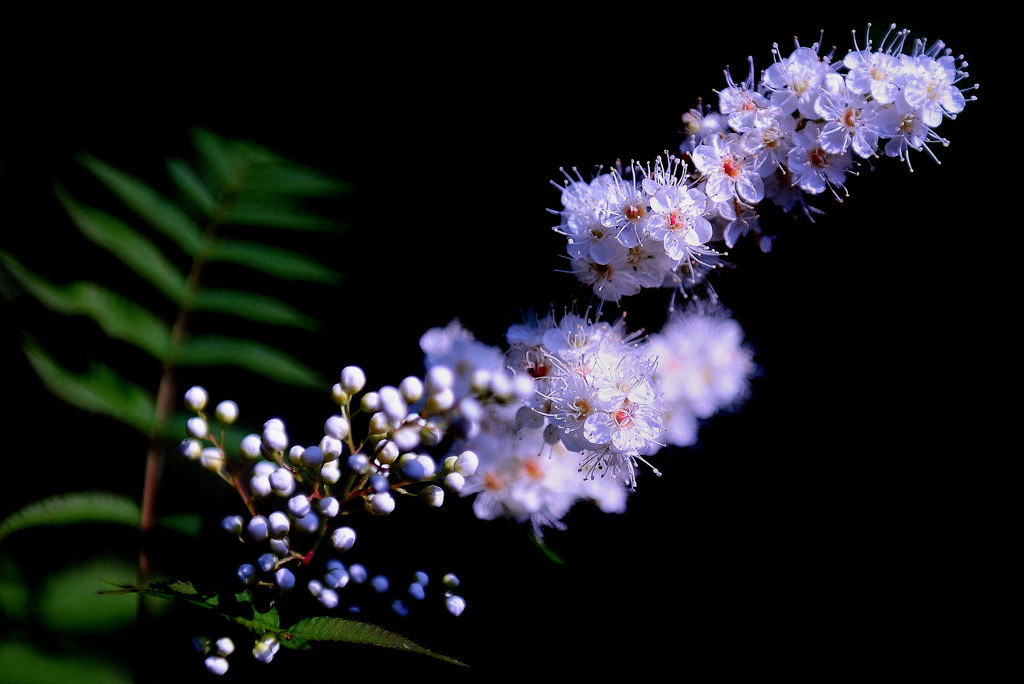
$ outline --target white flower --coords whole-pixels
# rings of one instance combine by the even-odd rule
[[[843,79],[833,68],[826,59],[820,58],[816,46],[811,48],[797,46],[790,55],[772,64],[765,70],[762,80],[763,86],[768,90],[770,103],[789,115],[797,111],[806,118],[813,119],[815,115],[812,107],[821,89],[836,91],[842,87]]]
[[[666,439],[677,446],[688,446],[696,441],[698,421],[709,418],[717,412],[737,406],[747,395],[750,379],[756,370],[752,351],[743,343],[743,331],[737,322],[722,309],[704,310],[694,306],[672,314],[661,330],[648,338],[649,353],[658,357],[658,364],[652,379],[660,395],[665,416]]]
[[[743,145],[738,135],[733,134],[712,138],[708,144],[698,146],[693,153],[693,163],[706,177],[705,191],[709,199],[716,201],[724,201],[735,196],[745,202],[757,204],[764,196],[763,182],[756,169],[758,160]]]
[[[651,238],[662,243],[665,253],[673,260],[689,259],[692,255],[707,252],[706,248],[701,247],[712,237],[712,228],[705,216],[706,197],[702,191],[681,186],[667,186],[659,189],[650,200],[654,218],[651,222]]]
[[[862,158],[874,156],[878,147],[879,131],[877,105],[859,94],[843,90],[838,92],[822,91],[815,103],[814,107],[819,119],[823,120],[819,138],[822,149],[832,155],[842,155],[849,149]]]
[[[824,149],[819,138],[819,124],[809,123],[794,136],[794,146],[787,155],[787,163],[793,184],[810,194],[819,194],[831,187],[845,188],[846,175],[852,165],[851,151],[847,150],[844,154],[832,154]]]

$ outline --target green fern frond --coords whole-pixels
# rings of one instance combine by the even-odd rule
[[[56,198],[81,235],[124,266],[123,273],[99,272],[70,283],[38,266],[32,271],[16,254],[0,253],[0,265],[22,289],[52,315],[89,318],[107,338],[134,346],[169,369],[233,367],[279,384],[323,390],[327,376],[308,367],[261,329],[272,332],[284,327],[313,334],[321,327],[317,318],[276,297],[266,279],[321,287],[338,285],[343,281],[335,267],[313,256],[323,250],[306,244],[295,231],[340,230],[340,222],[318,210],[315,204],[347,193],[351,186],[254,143],[226,138],[199,128],[191,133],[196,153],[194,161],[171,159],[166,163],[168,179],[151,183],[95,156],[83,153],[77,160],[100,185],[89,190],[55,187]],[[137,429],[159,434],[164,421],[155,408],[156,387],[149,391],[114,354],[98,348],[87,373],[74,372],[63,366],[55,343],[26,341],[24,349],[31,366],[49,390],[80,409],[109,415]],[[230,286],[207,284],[219,268],[242,266],[250,276],[229,278]],[[203,330],[192,330],[192,314],[202,313]],[[267,236],[266,229],[280,230],[279,244]],[[106,198],[84,194],[98,189],[110,194]],[[156,188],[170,186],[173,197]],[[114,198],[125,211],[109,206]],[[88,265],[89,255],[81,255],[80,264]]]

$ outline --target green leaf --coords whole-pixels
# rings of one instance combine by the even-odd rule
[[[77,282],[62,286],[51,283],[26,268],[8,254],[0,252],[0,260],[6,268],[30,294],[51,310],[66,315],[84,315],[94,320],[109,337],[131,343],[160,361],[169,354],[171,334],[169,326],[161,319],[142,307],[113,291],[91,282]]]
[[[134,211],[144,220],[177,245],[186,253],[192,255],[196,254],[202,241],[202,231],[180,207],[138,179],[91,156],[83,155],[79,161],[121,199],[124,204]]]
[[[254,242],[247,242],[235,240],[222,240],[211,246],[207,259],[212,262],[227,262],[249,267],[260,272],[285,280],[294,280],[335,285],[341,282],[341,276],[337,271],[306,255]]]
[[[226,314],[274,326],[287,326],[309,331],[317,330],[321,326],[317,321],[301,313],[283,301],[267,296],[239,290],[215,289],[203,289],[191,303],[192,310]]]
[[[265,193],[248,195],[245,202],[241,202],[227,209],[222,216],[222,222],[229,225],[250,226],[324,232],[335,230],[339,227],[336,221],[315,215],[294,204],[284,202]]]
[[[113,493],[98,491],[90,491],[52,496],[29,504],[8,516],[0,525],[0,540],[17,531],[44,526],[57,526],[88,523],[101,523],[125,525],[137,528],[140,523],[140,510],[138,504],[130,498]]]
[[[66,192],[58,187],[57,195],[72,220],[87,238],[116,256],[135,272],[174,302],[181,302],[185,291],[185,278],[154,244],[131,227],[107,213],[78,203]]]
[[[285,630],[286,633],[309,642],[328,641],[367,644],[430,656],[456,665],[465,666],[465,664],[455,659],[439,654],[412,642],[406,638],[372,624],[325,616],[317,616],[303,619]]]
[[[246,188],[250,191],[262,194],[276,194],[297,197],[315,198],[322,197],[332,197],[351,193],[353,189],[351,185],[326,175],[303,165],[283,159],[276,159],[271,163],[257,166],[252,172]]]
[[[216,198],[211,194],[209,189],[194,169],[189,164],[182,160],[168,160],[167,165],[168,173],[172,181],[185,198],[190,202],[205,216],[209,217],[214,211],[216,204]]]
[[[187,341],[175,360],[179,365],[191,367],[234,366],[253,372],[282,383],[311,388],[323,388],[325,379],[292,357],[281,351],[251,340],[216,336],[197,336]]]
[[[85,411],[110,417],[135,428],[143,434],[150,434],[155,422],[155,406],[153,397],[143,389],[121,377],[110,368],[97,362],[92,362],[87,373],[77,374],[62,367],[35,343],[26,340],[24,350],[31,365],[49,391],[65,401]]]

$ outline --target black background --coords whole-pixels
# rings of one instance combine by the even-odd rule
[[[663,668],[716,680],[741,674],[824,675],[970,667],[1001,648],[998,632],[977,639],[984,611],[1000,600],[987,580],[1000,565],[992,528],[1005,504],[987,491],[988,454],[978,443],[985,413],[977,383],[988,360],[964,345],[970,328],[996,351],[1005,339],[1000,319],[983,311],[993,292],[985,286],[993,205],[1016,204],[998,189],[1007,161],[991,149],[998,86],[995,60],[977,20],[939,16],[929,23],[876,18],[874,36],[890,20],[966,54],[980,99],[939,130],[952,144],[935,150],[943,164],[917,153],[913,170],[885,157],[851,180],[843,203],[820,197],[821,217],[766,216],[766,228],[779,236],[769,255],[741,244],[715,287],[744,328],[762,371],[742,412],[718,417],[704,428],[697,448],[659,453],[660,479],[644,471],[624,516],[575,509],[547,542],[567,563],[552,565],[515,526],[474,521],[464,501],[426,516],[403,511],[364,534],[380,561],[459,572],[469,607],[463,617],[390,624],[429,648],[475,665],[468,675],[632,672],[643,677]],[[374,384],[394,383],[419,369],[418,335],[457,317],[484,342],[500,345],[503,330],[527,308],[565,307],[579,293],[561,261],[562,240],[551,231],[560,169],[651,158],[680,143],[681,114],[724,85],[724,67],[743,79],[749,54],[763,70],[775,41],[788,53],[793,36],[847,49],[853,29],[861,42],[867,20],[740,21],[698,20],[683,11],[615,12],[482,18],[431,11],[415,17],[305,15],[212,22],[202,16],[134,17],[127,23],[8,24],[6,91],[0,111],[4,249],[79,266],[76,238],[51,196],[52,185],[76,177],[73,154],[84,150],[145,177],[159,177],[164,157],[187,153],[191,125],[258,142],[353,182],[357,194],[343,206],[351,230],[325,252],[356,286],[305,304],[322,312],[330,334],[309,341],[307,362],[326,378],[323,396],[269,394],[235,376],[209,388],[221,398],[236,398],[253,421],[283,414],[294,433],[314,439],[331,407],[326,391],[344,364],[364,364]],[[102,419],[80,415],[49,396],[28,371],[14,335],[28,305],[5,301],[4,366],[14,406],[7,410],[10,507],[47,493],[99,486],[134,494],[143,473],[130,438]],[[307,676],[310,681],[365,672],[449,672],[431,661],[344,646],[314,655],[289,653],[249,677]],[[203,672],[186,654],[194,629],[184,616],[146,653],[166,681]],[[172,463],[161,496],[166,509],[218,494],[193,464]],[[633,325],[657,328],[663,298],[627,305]],[[68,321],[69,348],[95,343]],[[244,654],[232,660],[234,677],[248,670]]]

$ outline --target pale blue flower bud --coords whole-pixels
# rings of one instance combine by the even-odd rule
[[[291,551],[290,544],[288,537],[281,538],[271,538],[268,542],[268,546],[275,555],[282,558],[290,554]]]
[[[389,589],[390,583],[386,576],[380,575],[375,575],[370,581],[371,587],[378,593],[384,593]]]
[[[235,648],[233,641],[227,637],[222,637],[215,642],[216,652],[222,656],[227,656],[234,652]]]
[[[408,593],[411,598],[418,601],[425,599],[425,590],[424,585],[414,582],[408,587]]]
[[[400,599],[395,599],[392,603],[392,610],[398,615],[404,617],[409,614],[409,610],[406,604]]]
[[[332,518],[338,515],[340,508],[340,503],[335,497],[323,497],[318,504],[318,510],[325,518]]]
[[[290,520],[287,515],[279,511],[274,511],[267,517],[271,536],[280,539],[287,535],[290,530]]]
[[[442,488],[435,485],[429,485],[422,490],[419,494],[419,496],[428,507],[439,507],[443,504],[444,498],[444,492]]]
[[[261,455],[261,451],[262,441],[258,435],[254,434],[248,434],[240,440],[239,450],[242,457],[248,460],[257,460]]]
[[[395,442],[391,440],[383,440],[377,445],[376,458],[381,464],[388,465],[396,461],[401,453],[401,451]]]
[[[197,460],[201,455],[203,447],[197,439],[189,438],[182,441],[179,446],[180,452],[189,460]]]
[[[186,391],[184,398],[185,404],[190,410],[197,412],[202,411],[205,407],[208,400],[208,393],[202,386],[194,386]]]
[[[350,527],[345,526],[337,528],[332,534],[331,541],[333,547],[339,551],[346,551],[352,548],[356,540],[356,532]]]
[[[271,553],[263,553],[257,558],[256,566],[264,573],[268,573],[273,571],[276,569],[278,560],[277,556]]]
[[[456,595],[451,595],[446,598],[445,603],[446,609],[455,616],[461,615],[466,606],[465,600],[461,597]]]
[[[337,589],[345,587],[350,580],[350,576],[346,570],[342,567],[335,567],[328,571],[324,578],[325,585],[332,588]]]
[[[350,395],[358,393],[364,388],[366,381],[366,375],[362,368],[358,366],[352,365],[346,367],[341,371],[340,380],[341,388]]]
[[[227,659],[222,656],[216,655],[211,655],[205,658],[204,663],[207,671],[214,675],[221,675],[225,674],[229,666]]]
[[[453,573],[446,573],[442,579],[442,583],[445,588],[450,590],[454,590],[460,585],[460,581],[458,577]]]
[[[207,437],[209,433],[207,423],[205,419],[198,416],[190,417],[186,424],[186,432],[188,436],[197,439],[203,439]]]
[[[256,660],[263,663],[270,663],[280,648],[280,643],[276,635],[268,632],[260,636],[254,646],[253,655]]]
[[[325,462],[330,462],[334,461],[340,457],[343,451],[343,442],[335,438],[325,435],[321,440],[319,444],[319,448]]]
[[[215,410],[215,416],[218,421],[224,424],[233,424],[237,419],[239,412],[238,406],[234,401],[226,400],[219,403]]]
[[[329,609],[336,608],[340,602],[338,593],[333,589],[325,588],[317,596],[318,601],[325,607]]]
[[[267,518],[261,515],[257,515],[252,518],[247,525],[247,532],[251,540],[258,543],[266,540],[269,536],[270,530]]]
[[[341,477],[341,473],[340,466],[336,460],[323,465],[320,470],[320,478],[330,484],[337,483]]]
[[[348,420],[342,415],[332,415],[326,421],[324,427],[325,434],[339,440],[343,440],[348,437],[350,430],[350,425]]]
[[[279,568],[275,574],[275,582],[282,591],[287,591],[293,588],[295,583],[295,577],[291,570],[287,568]]]
[[[368,573],[364,565],[356,563],[358,564],[353,564],[348,567],[348,571],[353,582],[361,584],[367,581]]]
[[[305,533],[310,534],[316,532],[320,524],[320,518],[316,513],[311,511],[297,520],[295,524],[296,528]]]
[[[285,468],[278,468],[270,475],[269,480],[272,488],[278,495],[285,496],[289,496],[294,492],[295,486],[295,480],[291,471]]]
[[[447,475],[444,480],[444,488],[455,494],[459,494],[465,485],[465,479],[459,472],[452,472]]]
[[[455,467],[455,471],[464,477],[468,478],[473,476],[478,468],[479,462],[478,456],[473,451],[467,450],[459,454]]]
[[[248,563],[240,565],[237,571],[237,575],[241,583],[248,586],[256,583],[257,579],[255,566]]]
[[[311,504],[306,496],[300,494],[292,497],[288,500],[287,505],[288,510],[291,515],[296,518],[301,518],[310,512],[311,508]]]
[[[417,402],[423,396],[424,390],[424,384],[417,376],[408,376],[400,383],[398,388],[403,399],[410,404]]]
[[[385,515],[389,514],[394,510],[396,503],[390,492],[383,492],[370,495],[369,506],[371,513],[375,515]]]
[[[374,413],[380,410],[380,406],[381,406],[379,394],[377,392],[371,391],[363,395],[360,401],[360,406],[362,410],[368,413]]]
[[[223,518],[221,522],[221,528],[228,533],[235,535],[240,535],[245,525],[242,515],[230,515]]]

